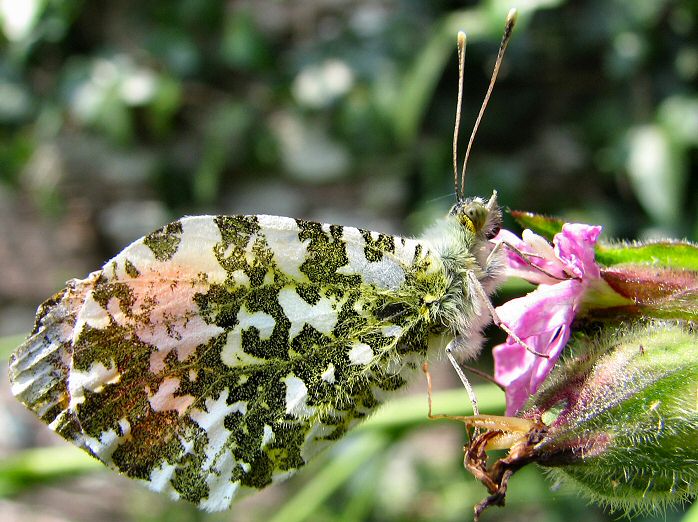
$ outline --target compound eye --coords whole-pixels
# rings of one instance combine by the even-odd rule
[[[489,240],[493,239],[497,236],[501,229],[500,225],[495,225],[491,230],[487,232],[486,237]]]

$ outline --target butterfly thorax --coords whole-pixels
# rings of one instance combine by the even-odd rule
[[[432,313],[435,320],[449,330],[451,334],[459,340],[458,345],[464,348],[464,357],[469,358],[475,356],[479,350],[479,340],[482,329],[490,320],[484,300],[497,286],[503,278],[503,262],[497,253],[492,254],[493,244],[490,240],[498,233],[501,223],[501,212],[496,203],[496,192],[489,201],[476,197],[457,202],[446,217],[436,222],[423,236],[425,241],[429,241],[442,263],[447,282],[446,290],[440,298],[432,304]],[[479,282],[482,292],[476,287]]]

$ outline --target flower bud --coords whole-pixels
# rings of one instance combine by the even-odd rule
[[[547,468],[556,480],[576,486],[595,501],[623,511],[652,510],[695,497],[698,493],[698,335],[687,326],[676,322],[649,322],[630,327],[607,327],[595,337],[577,337],[572,345],[574,354],[558,365],[547,381],[529,401],[522,416],[547,425],[545,436],[532,447],[533,461]]]

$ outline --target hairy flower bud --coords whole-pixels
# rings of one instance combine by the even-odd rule
[[[680,323],[651,322],[619,330],[608,326],[596,337],[578,337],[573,344],[573,355],[561,363],[538,392],[528,403],[521,416],[541,422],[548,427],[545,436],[532,448],[532,460],[548,468],[555,479],[575,485],[595,501],[623,510],[651,510],[694,497],[698,494],[698,334]]]
[[[487,432],[477,435],[466,449],[465,466],[488,490],[489,496],[475,507],[475,521],[491,505],[504,505],[509,478],[520,468],[532,462],[542,465],[556,481],[574,486],[594,501],[625,512],[657,510],[698,496],[698,334],[686,323],[651,321],[628,327],[606,326],[595,336],[576,336],[571,344],[572,355],[563,359],[517,417],[479,416],[458,418],[469,426],[485,428]],[[488,459],[487,450],[509,447],[508,454],[492,463]]]

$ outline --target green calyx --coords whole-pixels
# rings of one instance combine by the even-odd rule
[[[547,433],[533,449],[534,461],[546,467],[556,480],[574,485],[596,501],[622,511],[651,511],[695,497],[698,493],[698,336],[688,325],[675,322],[649,322],[626,328],[607,327],[594,337],[578,337],[571,345],[575,355],[560,363],[546,383],[528,403],[524,417],[543,421],[547,426]]]

